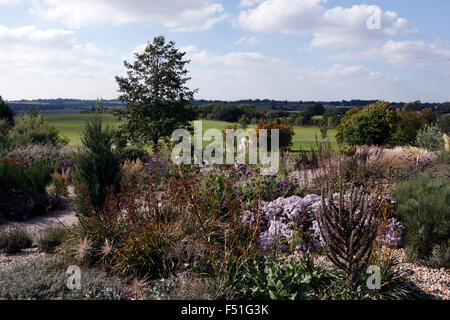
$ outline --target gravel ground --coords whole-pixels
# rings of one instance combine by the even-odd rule
[[[25,263],[30,260],[38,257],[46,255],[46,253],[40,252],[38,248],[36,247],[32,247],[34,248],[28,248],[17,254],[12,255],[8,255],[4,253],[0,253],[0,272],[5,270],[17,264],[21,264]]]
[[[405,254],[403,249],[394,249],[393,254],[397,260],[398,264],[393,269],[403,277],[413,283],[423,291],[433,297],[433,299],[440,300],[450,300],[450,269],[446,268],[434,268],[429,266],[406,262]],[[328,269],[333,267],[333,264],[324,256],[319,256],[314,259],[316,263],[321,266]]]
[[[403,249],[397,249],[396,255],[399,260],[399,264],[393,268],[405,278],[409,280],[415,284],[425,292],[433,296],[439,300],[450,300],[450,269],[446,268],[434,268],[427,266],[423,266],[411,263],[405,262],[405,255]]]

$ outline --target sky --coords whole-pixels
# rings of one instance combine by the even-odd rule
[[[169,40],[173,40],[191,62],[187,66],[192,79],[189,83],[190,89],[198,89],[195,99],[237,100],[242,99],[311,100],[328,101],[358,99],[381,99],[391,101],[404,101],[442,102],[450,100],[450,0],[380,0],[376,1],[334,0],[0,0],[0,95],[7,100],[47,98],[114,99],[118,96],[114,75],[125,75],[124,60],[133,61],[133,53],[139,51],[156,36],[163,35]]]

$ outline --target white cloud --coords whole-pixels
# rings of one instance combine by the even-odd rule
[[[208,51],[200,51],[194,46],[188,46],[179,50],[186,52],[186,58],[191,60],[193,64],[205,65],[220,64],[230,67],[247,67],[270,68],[274,66],[285,66],[288,62],[284,60],[272,57],[268,57],[258,52],[232,52],[222,55],[215,54]]]
[[[14,97],[26,98],[39,97],[55,97],[54,94],[69,96],[86,96],[90,93],[94,94],[97,81],[114,81],[114,74],[120,71],[120,66],[94,60],[97,55],[101,55],[102,51],[93,43],[82,43],[78,42],[73,31],[56,29],[39,29],[35,26],[26,26],[10,29],[0,25],[0,87],[4,90],[3,94],[9,98]],[[63,91],[57,91],[56,88],[64,88]]]
[[[0,0],[0,5],[13,6],[20,4],[23,1],[19,0]]]
[[[233,44],[237,45],[241,45],[254,46],[258,44],[259,44],[259,40],[258,36],[244,37],[246,36],[242,37]]]
[[[381,59],[392,65],[401,66],[414,66],[422,69],[446,74],[450,75],[450,47],[444,43],[438,40],[431,43],[426,43],[423,41],[403,41],[397,42],[390,39],[379,48],[375,48],[364,51],[351,52],[347,52],[332,56],[330,58],[341,61],[370,60],[377,60]]]
[[[70,28],[79,28],[87,25],[99,23],[106,23],[121,24],[135,22],[158,23],[170,28],[178,29],[184,31],[189,30],[206,29],[225,18],[223,5],[213,0],[99,0],[35,0],[32,12],[50,20],[57,20],[63,22]]]
[[[241,0],[240,7],[250,7],[254,6],[254,5],[262,2],[266,0]]]
[[[314,47],[356,47],[369,45],[376,46],[378,42],[400,34],[416,32],[409,28],[407,20],[399,17],[394,11],[380,11],[381,29],[370,30],[367,26],[367,21],[373,13],[373,6],[363,5],[355,5],[350,8],[336,7],[327,10],[322,4],[327,0],[266,0],[257,6],[241,11],[238,20],[239,25],[244,28],[256,32],[278,32],[288,34],[312,34],[312,39],[310,45]]]

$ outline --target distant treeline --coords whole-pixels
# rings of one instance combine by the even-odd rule
[[[259,109],[287,111],[302,111],[306,107],[319,104],[323,105],[326,109],[333,108],[345,108],[364,107],[375,103],[379,100],[361,100],[357,99],[353,100],[331,101],[283,101],[264,99],[265,100],[255,99],[249,99],[247,100],[226,101],[214,100],[196,100],[193,104],[200,105],[221,104],[225,104],[238,106],[243,105],[252,105]],[[438,103],[423,103],[420,101],[413,102],[389,102],[394,109],[406,107],[412,110],[419,111],[424,109],[431,108],[436,112],[441,113],[450,113],[450,102]]]
[[[229,116],[234,120],[238,117],[242,116],[243,112],[236,109],[245,110],[249,117],[253,118],[262,119],[267,110],[285,112],[302,111],[313,106],[322,105],[325,109],[336,108],[345,108],[364,107],[374,103],[378,100],[358,100],[326,101],[284,101],[264,99],[253,99],[232,101],[210,100],[203,100],[195,100],[193,104],[199,106],[201,110],[204,107],[211,109],[211,106],[233,106],[234,110]],[[30,106],[35,107],[39,106],[42,112],[50,110],[62,110],[67,109],[91,111],[95,111],[97,100],[65,99],[39,99],[35,100],[20,100],[7,102],[12,110],[17,113],[23,109],[27,110]],[[435,113],[450,113],[450,102],[440,103],[423,103],[419,101],[413,102],[389,102],[393,108],[402,108],[406,107],[411,110],[420,111],[431,107]],[[123,108],[127,105],[118,100],[103,100],[104,109],[113,108]],[[203,111],[202,114],[209,113],[209,111]],[[314,111],[312,115],[317,115]]]
[[[7,102],[11,109],[16,113],[22,110],[27,110],[31,107],[39,107],[42,112],[45,112],[51,110],[62,110],[66,109],[83,110],[94,110],[97,102],[96,100],[65,99],[39,99],[35,100],[27,100],[9,101]],[[118,100],[103,100],[103,104],[105,108],[122,108],[126,105]]]

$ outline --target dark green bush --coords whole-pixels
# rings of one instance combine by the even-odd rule
[[[406,229],[406,241],[405,246],[408,257],[415,260],[420,259],[430,260],[433,252],[441,252],[446,250],[436,248],[445,245],[450,237],[450,212],[449,208],[450,198],[450,180],[443,178],[433,179],[427,176],[421,175],[412,180],[404,182],[397,187],[393,195],[398,202],[397,213]]]
[[[103,129],[101,116],[97,116],[94,120],[89,121],[84,128],[81,140],[83,145],[82,151],[75,159],[77,169],[75,177],[75,182],[77,198],[77,208],[83,215],[88,211],[87,205],[92,205],[97,213],[101,211],[109,188],[113,188],[117,192],[119,191],[120,177],[121,170],[120,165],[120,157],[112,150],[113,140],[113,132],[107,128]]]
[[[59,256],[52,255],[36,258],[25,263],[14,266],[6,271],[0,272],[0,300],[81,300],[86,299],[93,300],[115,300],[124,299],[127,292],[125,285],[121,282],[119,278],[107,276],[104,272],[90,269],[81,269],[81,289],[69,290],[67,286],[68,275],[66,273],[68,267],[72,264]]]
[[[0,234],[0,249],[9,254],[14,254],[20,252],[22,249],[32,247],[33,240],[30,234],[24,230],[19,228],[15,228],[8,230],[3,230]]]
[[[68,230],[64,228],[56,228],[50,230],[39,240],[38,245],[40,250],[48,253],[52,253],[55,249],[57,247],[63,243],[67,238],[68,234]]]
[[[50,161],[41,158],[30,164],[20,162],[4,161],[0,161],[0,202],[8,201],[12,198],[20,195],[35,194],[44,194],[46,190],[46,186],[51,180],[51,175],[53,168]]]

